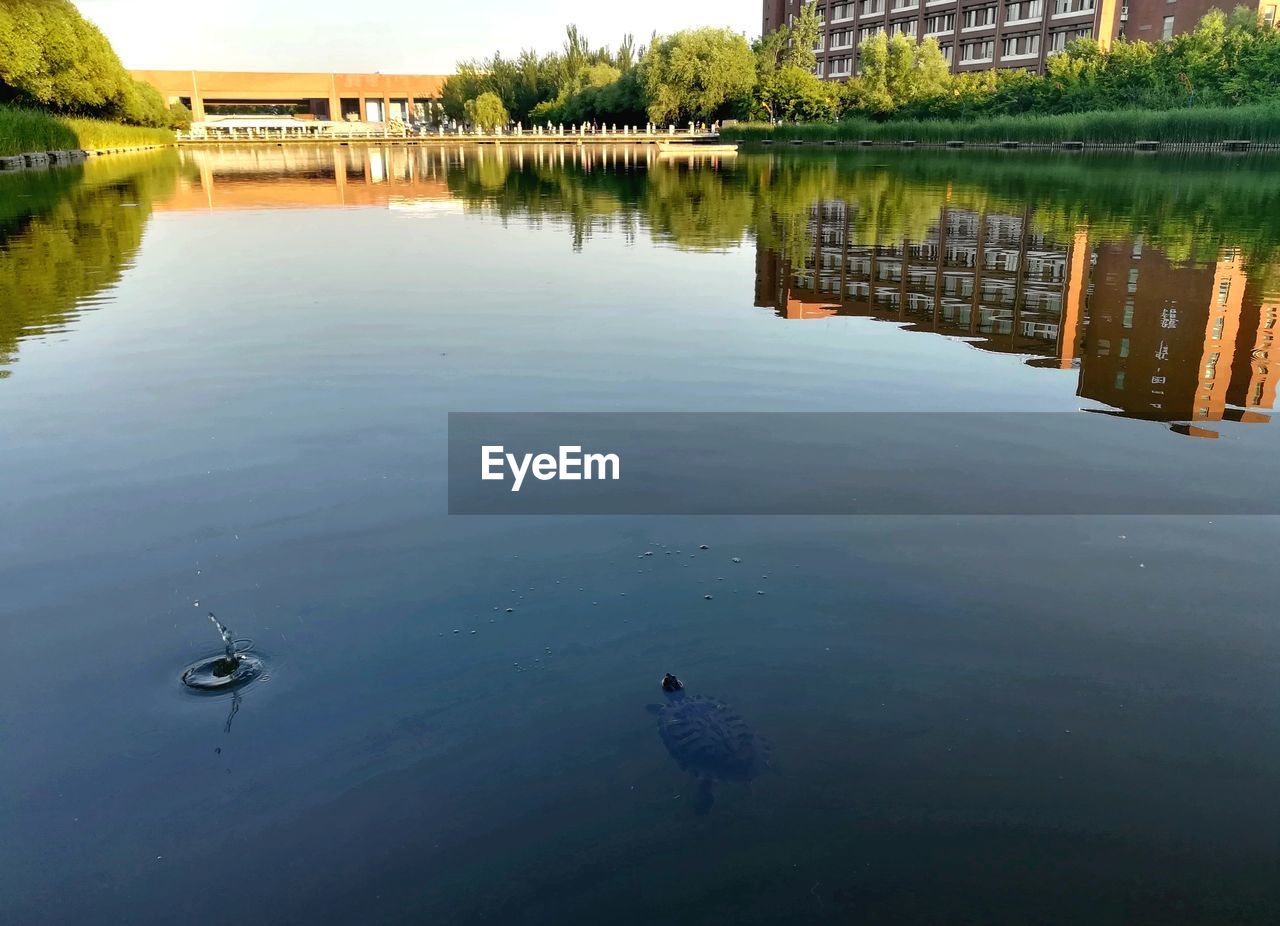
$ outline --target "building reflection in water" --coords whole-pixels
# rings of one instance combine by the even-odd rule
[[[161,211],[382,206],[405,209],[430,204],[442,211],[462,211],[464,206],[449,189],[450,174],[469,174],[483,184],[488,170],[499,187],[507,171],[574,166],[585,171],[651,167],[659,156],[652,145],[583,146],[513,145],[492,148],[456,145],[452,146],[251,146],[185,150],[182,156],[191,169],[183,173],[172,195],[156,207]],[[715,159],[690,155],[682,160],[702,162]]]
[[[1025,356],[1030,365],[1079,370],[1078,395],[1112,407],[1114,414],[1169,423],[1178,432],[1205,437],[1218,436],[1206,423],[1221,421],[1265,422],[1276,398],[1276,372],[1271,360],[1280,293],[1268,292],[1248,274],[1239,250],[1222,248],[1215,263],[1176,262],[1140,240],[1091,244],[1087,228],[1080,228],[1070,242],[1054,241],[1034,230],[1030,209],[1018,216],[945,208],[923,240],[860,245],[850,233],[852,207],[843,202],[825,202],[812,207],[807,227],[813,243],[802,262],[761,245],[757,253],[756,304],[790,320],[853,315],[897,322],[912,330],[966,338],[975,348]]]

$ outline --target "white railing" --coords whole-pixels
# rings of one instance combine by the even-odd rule
[[[719,135],[719,124],[690,123],[678,129],[675,125],[659,126],[653,123],[643,126],[549,125],[525,127],[521,125],[485,131],[478,127],[449,126],[411,126],[395,123],[310,123],[295,124],[245,123],[223,123],[195,123],[190,131],[177,133],[180,141],[212,141],[365,140],[374,141],[425,138],[460,140],[475,139],[493,140],[504,139],[534,140],[555,138],[580,141],[599,140],[617,141],[682,137],[713,137]]]

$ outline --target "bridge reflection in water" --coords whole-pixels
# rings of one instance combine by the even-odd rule
[[[1218,437],[1206,424],[1219,421],[1267,422],[1276,397],[1276,368],[1271,364],[1280,295],[1247,271],[1239,248],[1222,247],[1215,262],[1176,261],[1140,239],[1091,242],[1088,226],[1081,226],[1070,241],[1055,241],[1034,230],[1030,208],[1018,215],[943,207],[930,233],[920,239],[861,244],[851,230],[854,205],[834,200],[813,205],[805,231],[810,245],[796,253],[791,240],[776,250],[762,245],[757,251],[756,304],[789,319],[860,316],[905,324],[906,329],[962,338],[977,349],[1021,355],[1032,366],[1079,370],[1077,395],[1110,406],[1118,415],[1171,423],[1179,432],[1202,437]]]

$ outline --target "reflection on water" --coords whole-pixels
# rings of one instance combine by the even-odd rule
[[[1067,158],[974,160],[960,155],[895,154],[892,166],[855,156],[659,157],[651,146],[457,148],[250,147],[184,151],[180,171],[174,156],[96,161],[75,170],[0,179],[12,187],[26,183],[25,207],[4,214],[0,291],[9,310],[0,317],[0,364],[11,363],[18,340],[61,330],[129,265],[150,212],[279,208],[380,207],[427,215],[463,210],[567,228],[577,250],[596,232],[648,233],[654,241],[692,250],[718,250],[756,238],[756,303],[789,320],[862,315],[961,339],[979,349],[1017,355],[1033,366],[1079,370],[1077,394],[1119,415],[1172,423],[1181,433],[1217,437],[1209,422],[1267,422],[1277,394],[1273,340],[1280,297],[1275,250],[1279,204],[1264,162],[1235,164],[1228,183],[1211,160],[1181,164],[1182,185],[1170,186],[1165,163]]]
[[[101,305],[100,294],[115,284],[134,259],[156,195],[169,195],[179,164],[175,154],[168,152],[95,159],[81,165],[40,172],[0,173],[0,378],[10,374],[4,367],[14,362],[18,341],[65,331],[81,312]]]
[[[1067,411],[1083,406],[1223,435],[1223,441],[1182,440],[1160,425],[1099,415],[1021,415],[988,449],[1042,481],[1052,497],[1088,478],[1117,500],[1157,473],[1249,501],[1221,464],[1275,456],[1280,427],[1239,423],[1270,417],[1280,198],[1271,161],[903,152],[804,153],[668,161],[636,148],[253,148],[103,159],[73,170],[0,177],[0,414],[0,609],[8,645],[0,749],[0,923],[167,923],[209,916],[209,859],[261,922],[546,923],[1276,923],[1280,741],[1280,631],[1272,618],[1276,519],[1261,517],[455,517],[446,513],[449,411]],[[215,650],[208,606],[252,632],[272,681],[201,698],[182,690],[180,667]],[[734,711],[699,718],[740,736],[665,745],[649,713],[665,671]],[[877,415],[944,472],[972,415]],[[1134,455],[1054,467],[1086,435],[1120,433]],[[708,816],[677,761],[727,781]],[[771,745],[769,775],[703,760],[758,756],[754,734]],[[807,458],[768,475],[805,493],[817,468]]]
[[[761,246],[757,260],[757,304],[787,319],[861,316],[902,323],[912,330],[961,337],[979,349],[1022,355],[1031,365],[1079,369],[1079,396],[1106,404],[1125,417],[1195,424],[1184,431],[1199,436],[1217,436],[1201,424],[1225,419],[1266,423],[1276,395],[1276,370],[1271,362],[1280,291],[1267,291],[1268,266],[1254,263],[1248,271],[1240,248],[1223,247],[1215,261],[1173,260],[1159,247],[1145,246],[1142,239],[1091,241],[1089,227],[1083,223],[1068,242],[1037,231],[1031,206],[1015,215],[942,206],[934,226],[924,236],[869,243],[850,229],[858,202],[828,201],[813,206],[800,249],[789,249],[785,230],[779,230],[781,250]]]

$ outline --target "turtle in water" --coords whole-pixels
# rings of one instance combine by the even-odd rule
[[[769,765],[768,745],[731,707],[713,698],[687,694],[678,678],[668,672],[661,681],[666,703],[649,705],[647,709],[657,715],[659,733],[668,751],[682,770],[689,772],[696,782],[694,809],[699,815],[708,813],[714,802],[713,788],[717,781],[750,781],[763,772]]]

